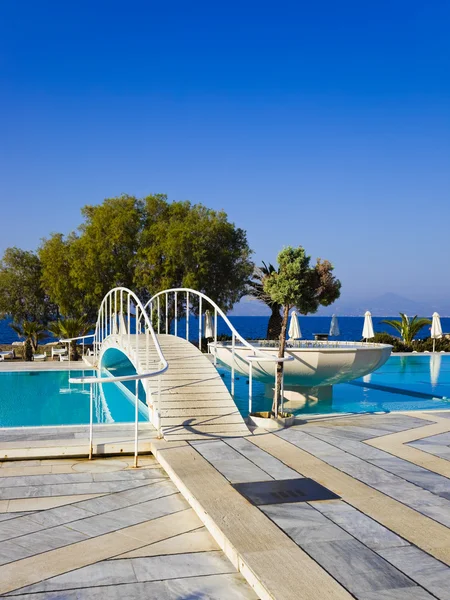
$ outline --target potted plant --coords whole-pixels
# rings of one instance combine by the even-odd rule
[[[295,307],[302,314],[315,313],[321,305],[327,306],[333,303],[340,295],[341,282],[333,276],[333,266],[329,261],[318,259],[314,267],[310,266],[311,257],[306,255],[304,248],[300,246],[296,248],[288,246],[278,254],[278,269],[267,270],[261,281],[263,290],[273,303],[282,307],[283,314],[279,339],[278,358],[285,358],[287,324],[290,310]],[[250,414],[250,419],[253,423],[266,428],[272,428],[286,426],[293,423],[295,417],[290,413],[281,413],[281,388],[284,366],[284,362],[278,362],[276,368],[276,378],[273,402],[271,411]]]

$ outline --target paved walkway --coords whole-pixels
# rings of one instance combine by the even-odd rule
[[[256,429],[251,436],[187,441],[148,440],[156,458],[144,458],[144,468],[132,470],[126,457],[91,462],[70,460],[5,462],[0,470],[0,594],[11,593],[30,600],[69,598],[254,598],[288,600],[415,600],[450,599],[450,411],[438,413],[423,413],[322,417],[273,434]],[[252,505],[233,484],[311,478],[337,495],[340,499]]]
[[[142,468],[132,469],[128,457],[119,459],[102,459],[93,461],[66,459],[5,462],[0,469],[0,595],[28,600],[59,599],[147,599],[214,598],[226,600],[255,600],[257,596],[225,556],[189,505],[152,456],[141,459]]]
[[[211,530],[223,548],[233,548],[227,555],[241,563],[242,572],[255,574],[264,589],[256,589],[262,597],[315,599],[320,588],[320,598],[355,597],[360,600],[413,600],[450,599],[450,481],[443,473],[444,462],[448,469],[450,413],[422,414],[415,416],[399,414],[322,418],[274,434],[256,430],[251,437],[211,441],[193,441],[183,451],[164,446],[160,451],[154,446],[157,457]],[[256,507],[247,502],[230,484],[310,477],[342,498],[337,500],[260,505]],[[273,524],[288,537],[292,547],[283,542],[268,525]],[[208,480],[214,479],[212,492],[199,475],[203,470]],[[418,444],[439,453],[439,457],[417,448]],[[248,538],[252,536],[253,546],[249,547]],[[265,526],[259,515],[267,517]]]

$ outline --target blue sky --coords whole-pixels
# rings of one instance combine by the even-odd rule
[[[51,231],[69,232],[80,223],[80,206],[124,193],[141,196],[156,192],[226,210],[231,220],[246,230],[257,261],[274,261],[282,246],[302,244],[312,256],[331,259],[342,282],[344,295],[364,298],[390,291],[419,299],[438,299],[450,296],[448,271],[450,199],[450,10],[448,1],[310,2],[205,2],[17,1],[0,3],[0,252],[12,245],[33,249]]]

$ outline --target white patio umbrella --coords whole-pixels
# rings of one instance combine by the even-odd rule
[[[334,313],[334,315],[332,315],[331,323],[330,327],[329,334],[330,337],[334,336],[338,336],[340,335],[340,331],[338,323],[337,317]]]
[[[432,317],[431,336],[432,340],[433,338],[433,352],[435,352],[435,345],[436,339],[438,339],[442,338],[443,333],[442,332],[442,328],[439,314],[436,312],[434,312]]]
[[[362,333],[362,337],[367,340],[373,338],[374,336],[374,332],[373,328],[372,317],[370,311],[366,311],[365,314],[364,324]]]
[[[205,310],[205,327],[204,332],[205,338],[213,338],[214,336],[214,332],[213,319],[211,314],[209,310]]]
[[[430,380],[433,387],[438,384],[439,376],[441,365],[441,358],[442,360],[441,354],[435,353],[430,355]]]
[[[302,336],[298,320],[297,314],[294,310],[291,315],[289,327],[288,332],[288,336],[290,340],[300,339]]]

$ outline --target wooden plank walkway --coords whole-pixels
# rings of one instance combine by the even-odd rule
[[[249,435],[249,431],[231,395],[219,374],[207,355],[200,352],[198,348],[186,340],[176,336],[162,334],[158,336],[162,351],[169,365],[169,369],[159,378],[147,379],[147,386],[157,402],[158,386],[161,385],[161,422],[164,438],[171,441],[198,439],[232,437]],[[152,344],[148,349],[145,344],[145,336],[141,335],[138,343],[137,360],[136,356],[135,335],[131,339],[131,352],[139,373],[158,367],[158,356]],[[147,399],[150,405],[150,394]]]

